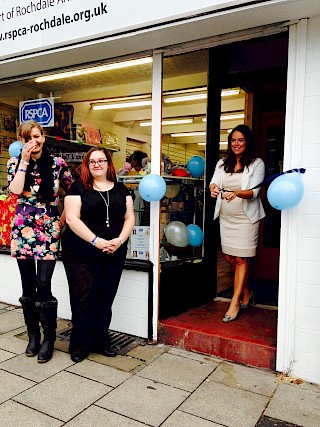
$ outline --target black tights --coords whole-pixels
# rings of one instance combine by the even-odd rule
[[[38,301],[50,301],[53,297],[51,291],[51,281],[56,262],[55,260],[40,260],[36,261],[31,259],[24,260],[18,259],[17,261],[20,272],[22,285],[23,295],[24,297],[28,297]]]

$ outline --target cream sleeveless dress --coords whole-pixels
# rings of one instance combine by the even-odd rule
[[[227,255],[243,257],[254,257],[256,254],[256,249],[258,241],[259,227],[259,222],[252,224],[243,209],[241,198],[236,197],[235,199],[228,203],[225,199],[222,199],[219,218],[220,220],[220,228],[222,252]],[[242,173],[235,173],[231,174],[227,173],[223,175],[223,188],[231,190],[236,190],[241,189]]]

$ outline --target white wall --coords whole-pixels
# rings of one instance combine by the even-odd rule
[[[131,270],[124,270],[121,279],[118,291],[113,306],[113,315],[110,329],[121,332],[130,334],[144,338],[148,338],[148,273]],[[0,302],[3,302],[19,306],[19,298],[21,295],[21,287],[20,276],[16,260],[8,255],[0,254]],[[52,293],[58,300],[58,317],[65,319],[71,319],[71,315],[67,280],[62,262],[58,260],[54,273],[52,281]]]
[[[297,264],[296,307],[295,335],[294,358],[291,374],[311,382],[320,383],[320,248],[320,17],[308,20],[306,67],[302,138],[302,156],[301,165],[308,170],[304,177],[305,191],[304,199],[299,212],[298,239]]]

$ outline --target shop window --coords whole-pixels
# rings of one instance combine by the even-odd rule
[[[53,123],[45,127],[47,145],[52,153],[64,157],[76,177],[77,170],[85,154],[94,145],[107,147],[113,154],[113,159],[116,169],[119,173],[124,167],[130,156],[137,148],[145,153],[145,157],[150,157],[151,136],[149,130],[140,126],[141,120],[151,120],[152,59],[147,57],[142,59],[124,61],[114,64],[99,64],[72,70],[67,74],[53,76],[52,72],[34,78],[3,84],[0,93],[0,190],[6,192],[7,179],[6,172],[6,164],[9,157],[8,148],[11,142],[17,140],[17,130],[19,123],[19,102],[52,98],[54,105]],[[150,223],[149,211],[145,210],[142,214],[139,209],[136,213],[137,219],[137,225]],[[132,188],[133,196],[137,189]],[[131,144],[139,140],[139,144]]]

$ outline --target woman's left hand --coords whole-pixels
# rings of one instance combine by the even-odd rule
[[[106,241],[106,243],[101,251],[106,252],[109,254],[113,253],[121,246],[121,242],[119,238],[114,238],[114,239]]]
[[[233,200],[237,197],[237,191],[226,191],[225,193],[224,191],[222,198],[226,200],[227,202],[231,202]]]

